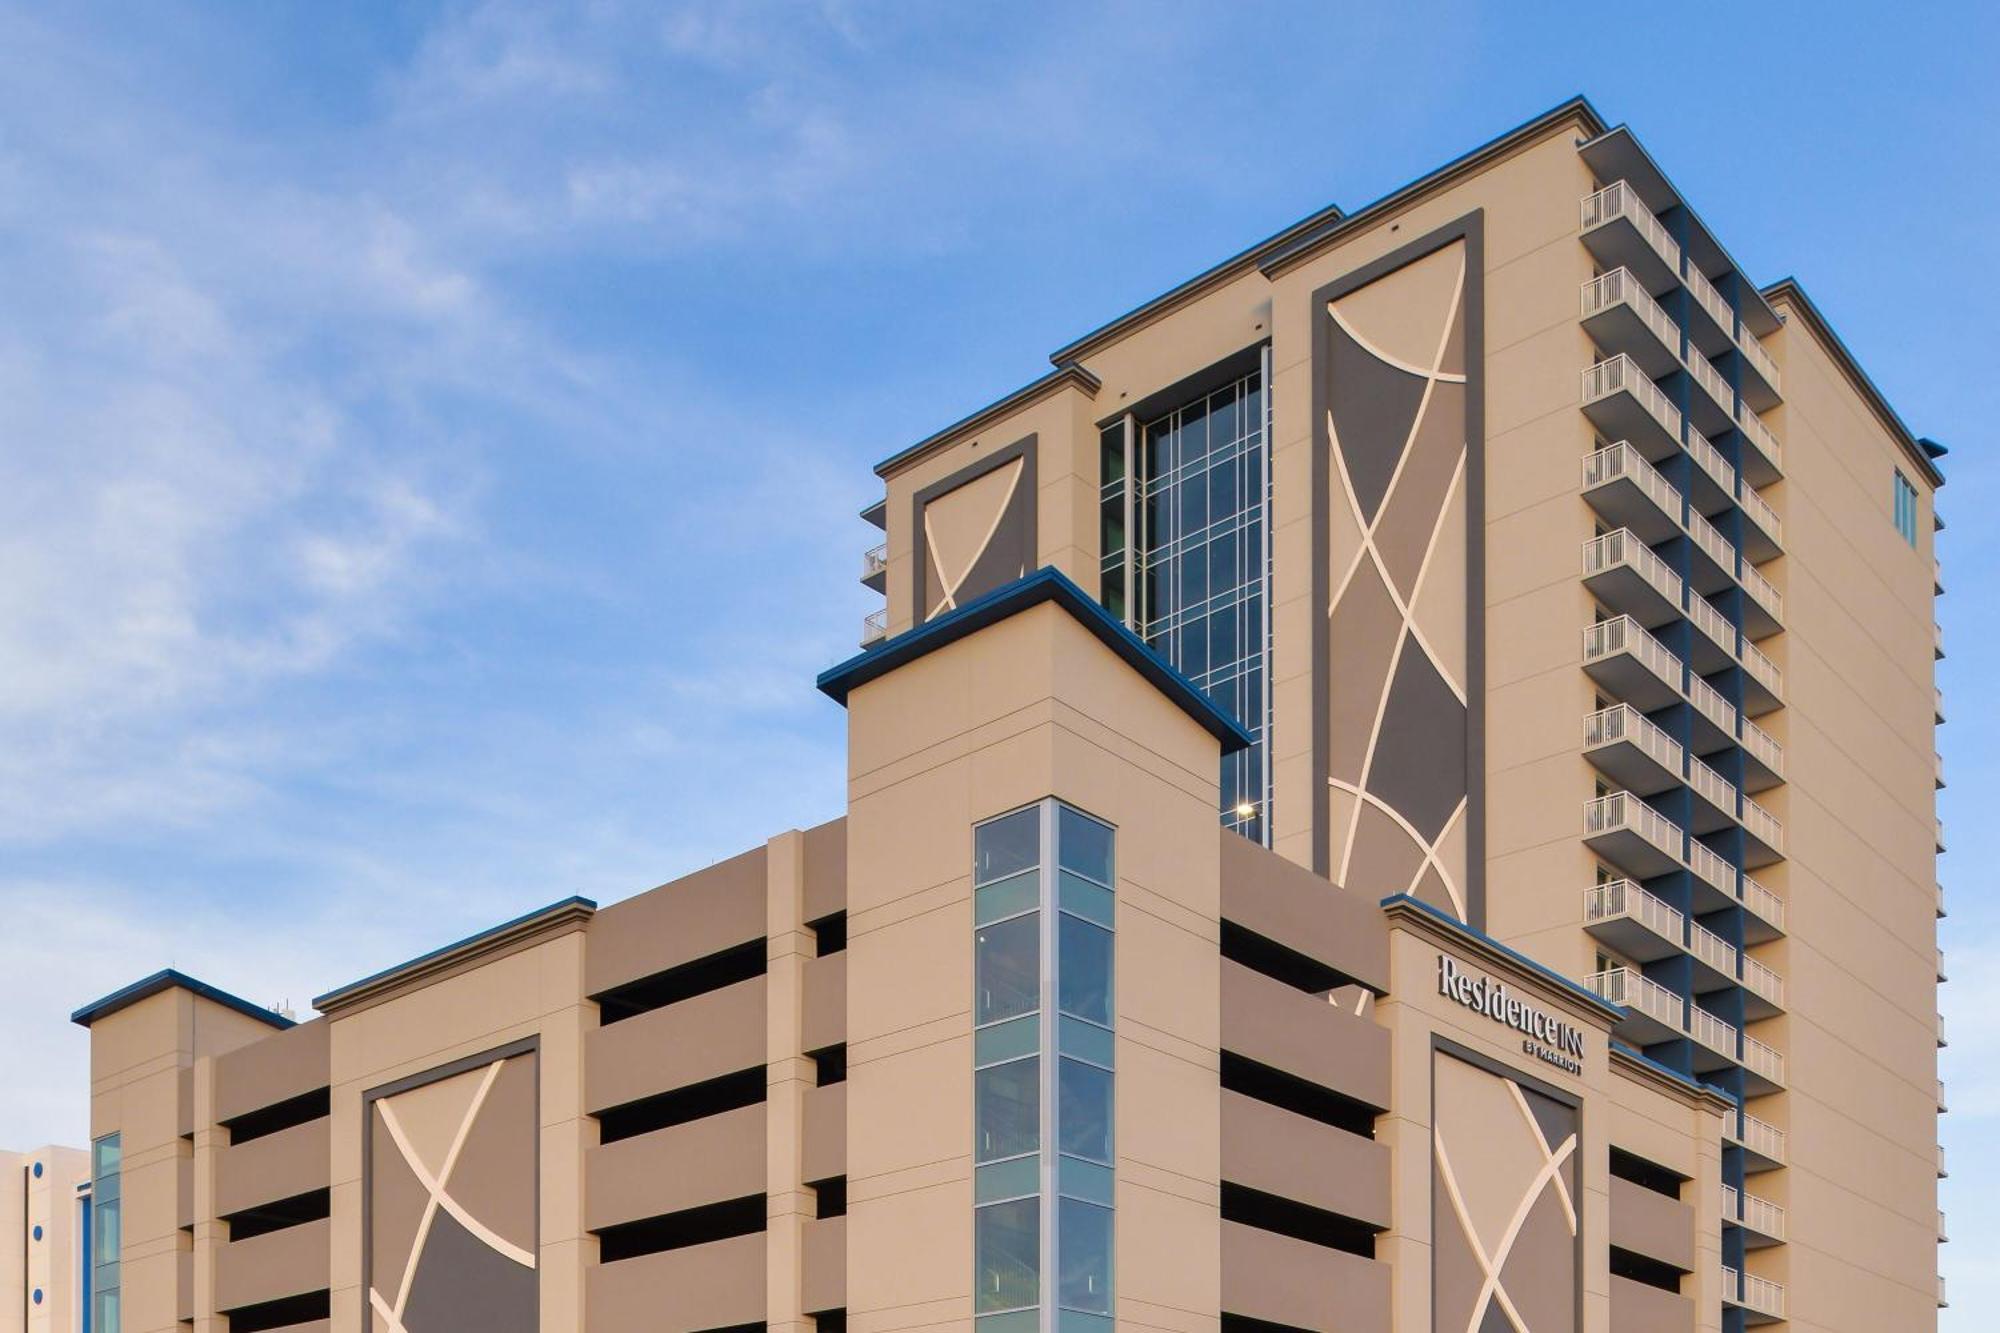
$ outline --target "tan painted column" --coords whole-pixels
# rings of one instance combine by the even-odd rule
[[[767,1294],[766,1327],[774,1333],[811,1328],[802,1308],[802,1254],[804,1224],[816,1215],[817,1201],[802,1180],[801,1145],[804,1095],[815,1084],[811,1062],[801,1054],[802,999],[805,965],[816,951],[811,935],[802,925],[805,876],[805,841],[803,833],[791,831],[770,839],[767,846],[766,1101]]]
[[[215,1314],[215,1269],[220,1248],[228,1242],[227,1226],[215,1217],[214,1178],[218,1154],[229,1142],[228,1132],[216,1124],[214,1085],[215,1062],[211,1056],[198,1059],[190,1073],[194,1137],[192,1146],[193,1234],[192,1266],[194,1333],[228,1333],[228,1319]]]

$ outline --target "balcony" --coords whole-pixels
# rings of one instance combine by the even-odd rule
[[[1786,1160],[1786,1136],[1783,1130],[1746,1112],[1739,1111],[1733,1116],[1725,1114],[1724,1121],[1724,1136],[1745,1150],[1747,1171],[1762,1171],[1782,1167]]]
[[[1621,879],[1594,886],[1584,891],[1584,925],[1587,932],[1625,957],[1638,962],[1652,962],[1678,953],[1686,936],[1686,919],[1683,914],[1630,880]]]
[[[1783,901],[1774,893],[1747,875],[1743,875],[1741,883],[1740,901],[1749,917],[1745,922],[1745,938],[1747,943],[1761,943],[1779,937],[1784,933],[1785,909]]]
[[[1774,360],[1762,345],[1761,341],[1746,327],[1739,327],[1733,348],[1740,356],[1744,374],[1739,378],[1743,399],[1757,409],[1764,410],[1776,405],[1783,393],[1780,373]]]
[[[1639,879],[1666,873],[1682,865],[1683,831],[1631,793],[1618,792],[1585,803],[1583,817],[1585,842],[1601,857]]]
[[[1678,282],[1681,265],[1681,248],[1629,184],[1619,180],[1581,200],[1580,236],[1583,243],[1605,268],[1630,268],[1654,291],[1664,291]]]
[[[1581,321],[1594,342],[1608,354],[1628,354],[1648,376],[1661,377],[1679,368],[1681,337],[1680,328],[1652,298],[1630,270],[1620,267],[1583,283],[1581,291]]]
[[[1683,581],[1632,530],[1622,528],[1587,541],[1583,548],[1583,580],[1595,596],[1611,610],[1634,616],[1648,628],[1668,623],[1681,615]]]
[[[1736,786],[1699,758],[1689,755],[1685,773],[1686,781],[1698,799],[1691,813],[1691,831],[1698,835],[1714,832],[1734,821],[1739,795]]]
[[[1697,970],[1702,982],[1711,985],[1717,979],[1733,984],[1737,981],[1738,951],[1723,938],[1697,923],[1690,923],[1687,939],[1687,950],[1701,966]]]
[[[1685,695],[1696,711],[1695,739],[1698,747],[1706,750],[1716,744],[1734,742],[1739,729],[1740,716],[1736,708],[1698,675],[1689,674]],[[1701,723],[1706,723],[1708,730],[1703,730]],[[1696,603],[1707,606],[1697,598]]]
[[[1935,914],[1937,919],[1942,919],[1948,916],[1945,898],[1945,892],[1941,883],[1935,884],[1936,898]]]
[[[1656,709],[1682,699],[1683,664],[1630,616],[1620,616],[1585,627],[1583,634],[1583,664],[1587,675],[1612,693],[1645,709]]]
[[[1739,1307],[1746,1312],[1745,1323],[1753,1325],[1779,1321],[1785,1318],[1785,1290],[1780,1284],[1739,1271],[1725,1265],[1722,1269],[1722,1286],[1725,1305]]]
[[[1744,707],[1747,712],[1759,716],[1783,706],[1784,676],[1782,669],[1754,643],[1745,638],[1741,642],[1739,660],[1744,670]]]
[[[1750,762],[1745,771],[1743,785],[1748,792],[1761,791],[1782,781],[1784,776],[1784,753],[1782,745],[1756,723],[1745,718],[1741,720],[1740,742]]]
[[[1682,365],[1699,391],[1690,397],[1690,413],[1695,426],[1712,434],[1730,429],[1737,424],[1736,399],[1734,391],[1728,381],[1701,352],[1690,347]]]
[[[1740,982],[1746,994],[1746,1009],[1751,1017],[1762,1018],[1774,1016],[1785,1008],[1785,986],[1783,977],[1774,970],[1746,955],[1741,958]]]
[[[869,613],[863,618],[860,645],[863,649],[885,640],[887,631],[887,620],[888,614],[886,606]]]
[[[1741,406],[1736,415],[1736,425],[1745,443],[1740,460],[1740,470],[1755,486],[1767,485],[1782,476],[1782,447],[1778,439],[1763,422],[1756,412],[1747,406]]]
[[[1700,1049],[1694,1053],[1693,1063],[1695,1070],[1705,1072],[1726,1067],[1738,1062],[1740,1032],[1735,1026],[1692,1003],[1687,1010],[1686,1033]]]
[[[865,551],[862,557],[861,583],[879,593],[885,589],[889,564],[887,543],[883,542]]]
[[[1934,686],[1934,724],[1943,724],[1946,720],[1941,687]]]
[[[1619,1028],[1639,1044],[1651,1044],[1686,1035],[1685,1002],[1670,990],[1633,969],[1621,967],[1595,973],[1584,979],[1585,985],[1608,1003],[1623,1007],[1628,1015]]]
[[[1747,594],[1743,618],[1746,635],[1755,638],[1767,637],[1781,630],[1784,612],[1784,596],[1762,572],[1746,561],[1735,573]]]
[[[1619,441],[1584,457],[1582,461],[1582,488],[1585,501],[1613,527],[1629,529],[1648,543],[1663,541],[1679,533],[1684,504],[1680,491],[1671,484],[1628,442]]]
[[[1683,279],[1693,298],[1692,311],[1695,317],[1690,324],[1691,338],[1697,345],[1716,354],[1733,344],[1736,324],[1735,313],[1727,301],[1708,278],[1691,263],[1686,268]]]
[[[1656,794],[1679,784],[1687,759],[1681,746],[1636,709],[1623,703],[1587,715],[1584,719],[1584,753],[1593,766],[1627,790],[1643,795]]]
[[[1934,823],[1934,851],[1939,854],[1943,854],[1947,851],[1944,828],[1941,818],[1935,818]]]
[[[1626,439],[1641,449],[1649,459],[1657,460],[1669,456],[1681,447],[1682,414],[1630,356],[1619,354],[1582,371],[1582,408],[1608,439]]]
[[[1736,548],[1705,518],[1698,513],[1690,512],[1684,529],[1691,539],[1695,558],[1691,561],[1689,580],[1692,587],[1703,594],[1712,595],[1729,587],[1735,582],[1738,562]]]
[[[1941,1011],[1936,1014],[1936,1045],[1940,1050],[1949,1045],[1945,1029],[1945,1018]]]
[[[1942,756],[1940,752],[1934,752],[1934,789],[1943,790],[1947,785],[1945,778]]]
[[[1946,654],[1943,642],[1943,634],[1941,624],[1934,622],[1933,631],[1933,644],[1934,660],[1943,660]]]
[[[1945,1094],[1945,1085],[1941,1078],[1936,1080],[1936,1097],[1937,1109],[1940,1114],[1948,1113],[1948,1105]]]
[[[1941,983],[1948,981],[1945,960],[1945,951],[1939,945],[1935,950],[1936,959],[1935,964],[1935,970],[1936,980]]]
[[[1746,1091],[1751,1095],[1762,1095],[1782,1090],[1785,1084],[1785,1062],[1783,1054],[1768,1044],[1744,1034],[1742,1038],[1742,1052],[1740,1060],[1747,1074]]]
[[[1748,836],[1744,852],[1745,867],[1753,869],[1783,858],[1785,843],[1783,824],[1758,802],[1744,796],[1741,800],[1740,820]]]
[[[1783,1242],[1786,1234],[1785,1210],[1781,1206],[1725,1184],[1723,1188],[1723,1215],[1726,1222],[1740,1226],[1746,1232],[1745,1243],[1747,1247],[1758,1248]]]
[[[1938,1178],[1943,1179],[1949,1176],[1944,1145],[1938,1143],[1936,1153],[1936,1173]]]
[[[1747,914],[1744,926],[1746,944],[1762,943],[1783,935],[1784,906],[1779,898],[1701,842],[1691,841],[1686,850],[1686,865],[1693,872],[1698,910],[1705,912],[1729,905],[1741,905]]]
[[[1753,560],[1762,561],[1770,559],[1781,553],[1783,542],[1782,522],[1776,512],[1754,487],[1745,482],[1739,483],[1735,496],[1749,525],[1744,533],[1744,545],[1746,552]]]
[[[1735,625],[1701,594],[1690,591],[1684,600],[1683,612],[1701,634],[1690,643],[1690,663],[1696,673],[1704,675],[1739,664],[1738,633]]]

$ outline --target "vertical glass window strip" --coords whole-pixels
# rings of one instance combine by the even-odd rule
[[[97,1333],[121,1333],[120,1304],[121,1182],[121,1137],[117,1133],[95,1140],[92,1146],[92,1201],[88,1263],[90,1270],[91,1303],[90,1326]]]
[[[1128,598],[1128,482],[1126,462],[1126,423],[1122,420],[1100,431],[1100,603],[1121,622],[1131,623]]]
[[[1265,538],[1268,492],[1263,376],[1260,370],[1142,426],[1136,460],[1137,502],[1133,585],[1140,636],[1251,733],[1254,745],[1223,760],[1220,815],[1225,826],[1262,843],[1269,818],[1265,731],[1268,651],[1265,602],[1270,582]]]
[[[1058,802],[1045,801],[974,828],[975,1303],[979,1333],[1109,1333],[1113,1314],[1114,1048],[1114,833],[1110,827]],[[1044,1255],[1052,1257],[1052,1281],[1043,1281]]]
[[[978,826],[974,829],[974,953],[975,1313],[982,1333],[1028,1333],[1039,1326],[1041,1251],[1041,1103],[1042,811],[1033,806]]]
[[[1894,474],[1894,520],[1897,531],[1910,546],[1915,547],[1917,543],[1918,510],[1917,493],[1914,486],[1898,470]]]
[[[1058,1014],[1055,1148],[1057,1153],[1055,1231],[1057,1330],[1061,1333],[1091,1333],[1110,1329],[1113,1311],[1114,1019],[1114,834],[1107,825],[1060,804],[1056,808],[1058,889],[1055,977]]]

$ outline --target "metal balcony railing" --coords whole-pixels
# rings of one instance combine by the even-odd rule
[[[1587,232],[1619,218],[1628,221],[1669,266],[1677,273],[1680,268],[1681,249],[1665,226],[1644,204],[1626,182],[1618,181],[1581,200],[1580,231]]]
[[[1746,671],[1779,698],[1783,697],[1784,676],[1782,671],[1773,660],[1745,637],[1740,644],[1740,659]]]
[[[1620,703],[1585,716],[1584,723],[1584,747],[1590,749],[1617,743],[1630,743],[1661,766],[1676,774],[1681,773],[1686,762],[1683,747],[1630,705]]]
[[[1686,693],[1691,703],[1726,734],[1733,736],[1737,733],[1739,717],[1738,710],[1717,691],[1698,676],[1691,675],[1687,678]],[[1705,608],[1708,604],[1697,597],[1696,602]]]
[[[1738,656],[1738,634],[1735,626],[1701,594],[1690,591],[1684,600],[1684,611],[1687,616],[1703,634],[1709,638],[1725,655],[1733,659]]]
[[[1678,945],[1684,939],[1686,918],[1682,913],[1628,879],[1618,879],[1584,890],[1584,914],[1586,924],[1628,916],[1660,936]]]
[[[1738,578],[1748,594],[1776,620],[1783,621],[1783,595],[1759,570],[1745,561],[1738,572]]]
[[[1686,443],[1688,451],[1695,461],[1716,483],[1723,492],[1733,496],[1737,490],[1737,471],[1701,433],[1690,429]]]
[[[1735,785],[1702,760],[1689,755],[1686,770],[1686,781],[1703,799],[1724,812],[1734,812],[1739,792]]]
[[[1696,1005],[1690,1005],[1685,1029],[1696,1042],[1733,1060],[1738,1058],[1739,1031],[1735,1026]]]
[[[1783,1318],[1785,1309],[1785,1289],[1778,1283],[1746,1273],[1724,1264],[1722,1268],[1722,1288],[1725,1302],[1775,1318]]]
[[[1734,1118],[1724,1115],[1725,1132],[1736,1142],[1753,1152],[1772,1161],[1782,1163],[1786,1160],[1786,1134],[1777,1127],[1746,1112],[1738,1112]]]
[[[1777,392],[1782,392],[1782,385],[1779,371],[1774,360],[1765,349],[1756,335],[1745,326],[1739,326],[1736,333],[1735,344],[1759,375]]]
[[[1622,528],[1587,541],[1583,549],[1584,578],[1594,577],[1622,565],[1632,568],[1663,597],[1678,606],[1683,602],[1683,580],[1655,552],[1628,529]]]
[[[1628,305],[1671,355],[1678,356],[1681,342],[1681,330],[1654,300],[1629,270],[1618,268],[1585,282],[1581,290],[1581,317],[1586,320],[1618,304]]]
[[[1735,418],[1736,399],[1734,392],[1727,380],[1704,355],[1691,346],[1687,350],[1683,362],[1693,379],[1716,403],[1725,417]]]
[[[864,647],[881,640],[886,637],[888,608],[881,608],[867,614],[862,621],[861,643]]]
[[[1727,301],[1708,279],[1690,264],[1683,275],[1683,279],[1697,303],[1714,321],[1725,334],[1733,338],[1735,327],[1735,315]]]
[[[863,552],[861,578],[865,581],[887,571],[889,562],[887,543],[883,542]]]
[[[1742,1038],[1743,1049],[1740,1059],[1744,1066],[1775,1084],[1783,1085],[1785,1081],[1785,1062],[1783,1054],[1766,1043],[1744,1034]]]
[[[1630,653],[1677,692],[1685,675],[1681,661],[1629,615],[1622,615],[1586,627],[1584,631],[1583,657],[1586,664],[1622,653]]]
[[[1782,545],[1782,522],[1774,509],[1765,501],[1757,490],[1746,482],[1736,492],[1738,500],[1750,520],[1768,534],[1773,542]]]
[[[1735,1221],[1761,1234],[1781,1241],[1785,1236],[1785,1210],[1774,1202],[1746,1193],[1726,1184],[1723,1187],[1723,1212],[1726,1220]]]
[[[1769,923],[1780,932],[1784,931],[1785,917],[1785,907],[1782,899],[1746,874],[1741,879],[1741,900],[1745,908]]]
[[[1718,935],[1697,923],[1691,923],[1687,941],[1689,952],[1726,976],[1736,976],[1738,951]]]
[[[1740,740],[1746,750],[1773,773],[1780,777],[1784,776],[1784,753],[1782,745],[1767,732],[1747,717],[1741,720],[1741,733]]]
[[[1694,842],[1689,845],[1686,857],[1687,864],[1694,874],[1732,899],[1739,898],[1738,881],[1740,877],[1737,868],[1717,853],[1700,842]]]
[[[1756,412],[1745,406],[1741,406],[1736,415],[1738,427],[1748,441],[1762,452],[1774,469],[1782,471],[1782,446],[1778,439],[1763,422]]]
[[[1659,387],[1627,356],[1622,353],[1585,369],[1582,373],[1582,399],[1585,404],[1593,403],[1621,391],[1629,392],[1669,435],[1678,440],[1681,434],[1682,414]]]
[[[1677,863],[1681,860],[1684,839],[1680,828],[1631,793],[1617,792],[1588,802],[1584,805],[1584,837],[1593,837],[1621,830],[1633,832]]]
[[[1647,1016],[1677,1031],[1686,1031],[1683,1000],[1670,990],[1633,969],[1620,967],[1595,973],[1585,979],[1585,985],[1608,1003],[1622,1006]]]
[[[1779,855],[1783,855],[1785,843],[1783,825],[1777,818],[1756,801],[1746,796],[1741,801],[1741,821],[1748,830]]]
[[[1744,955],[1741,960],[1742,967],[1740,979],[1745,989],[1750,990],[1778,1008],[1784,1008],[1785,985],[1783,977],[1773,969]]]
[[[1670,519],[1678,523],[1683,510],[1681,492],[1670,483],[1628,442],[1620,441],[1585,456],[1583,460],[1582,489],[1589,491],[1615,480],[1629,480]]]
[[[1737,550],[1707,519],[1696,513],[1690,512],[1684,526],[1698,547],[1705,553],[1726,573],[1734,577],[1737,565]]]

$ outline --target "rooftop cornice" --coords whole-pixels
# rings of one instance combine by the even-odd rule
[[[590,899],[572,896],[313,998],[312,1005],[322,1013],[330,1015],[379,1001],[456,972],[477,961],[500,954],[514,952],[531,943],[581,928],[595,914],[596,904]]]
[[[1834,359],[1851,385],[1864,400],[1881,423],[1896,439],[1912,463],[1933,487],[1943,487],[1945,479],[1929,449],[1914,435],[1819,309],[1796,277],[1787,276],[1762,289],[1762,294],[1768,302],[1784,302],[1801,317],[1801,321]]]
[[[1721,1090],[1692,1079],[1647,1057],[1640,1052],[1614,1040],[1609,1046],[1610,1064],[1613,1071],[1666,1093],[1691,1106],[1698,1106],[1723,1114],[1737,1110],[1739,1105]]]
[[[169,967],[141,979],[84,1006],[71,1013],[71,1021],[84,1027],[152,996],[171,989],[181,989],[282,1030],[296,1026],[294,1021],[277,1012],[210,985]]]
[[[1093,399],[1102,385],[1098,377],[1081,366],[1060,366],[1039,378],[908,447],[876,465],[875,472],[879,477],[886,478],[954,439],[982,428],[1061,390],[1074,388]]]

